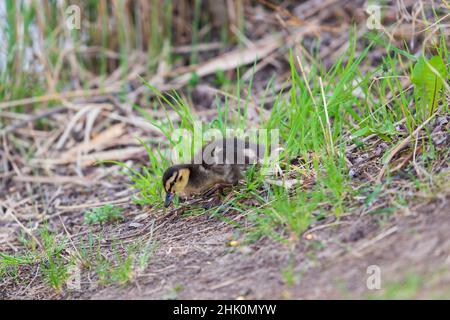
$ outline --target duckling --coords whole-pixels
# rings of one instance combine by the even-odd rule
[[[171,203],[175,194],[181,194],[187,196],[194,194],[200,194],[217,185],[236,185],[242,176],[242,171],[248,166],[256,163],[264,157],[265,149],[264,145],[252,143],[246,139],[246,141],[236,138],[227,138],[225,139],[217,139],[207,144],[196,154],[190,163],[175,165],[167,169],[163,175],[162,182],[166,192],[165,207],[168,207]]]

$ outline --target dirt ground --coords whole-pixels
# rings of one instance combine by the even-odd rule
[[[251,212],[245,215],[227,209],[214,216],[204,213],[187,215],[185,204],[167,212],[132,204],[129,182],[116,166],[93,165],[98,160],[121,160],[133,167],[148,166],[146,151],[134,138],[141,137],[155,144],[166,143],[166,138],[131,107],[135,104],[148,107],[151,95],[139,80],[133,77],[125,105],[113,94],[106,93],[96,97],[79,98],[54,110],[48,109],[33,115],[34,120],[45,118],[46,130],[38,130],[23,120],[8,127],[10,135],[0,141],[3,159],[0,186],[0,253],[17,254],[24,248],[20,240],[26,232],[35,234],[45,224],[61,239],[66,239],[65,258],[75,255],[81,241],[87,241],[88,234],[105,237],[99,241],[107,259],[115,258],[111,244],[144,246],[147,241],[156,241],[156,246],[147,266],[124,285],[100,285],[91,272],[83,270],[80,290],[63,290],[59,292],[49,286],[42,277],[39,264],[21,267],[16,279],[0,279],[0,299],[298,299],[431,298],[450,299],[450,189],[448,184],[431,194],[392,187],[391,195],[385,191],[378,202],[368,206],[355,202],[352,210],[337,218],[331,215],[310,226],[300,239],[287,237],[282,242],[266,236],[257,240],[249,239],[246,230]],[[350,25],[356,21],[362,34],[366,19],[361,1],[314,1],[315,6],[304,3],[296,9],[304,19],[317,16],[314,23],[325,25],[320,36],[320,60],[329,68],[345,51],[348,45]],[[282,33],[287,46],[273,44],[272,29],[258,31],[263,24],[259,18],[252,22],[255,40],[267,33],[267,47],[279,48],[262,61],[260,70],[255,76],[252,95],[256,103],[248,113],[257,122],[261,110],[255,105],[263,102],[270,109],[277,96],[265,98],[265,88],[272,75],[276,74],[276,88],[281,91],[290,75],[289,50],[296,42],[296,31]],[[372,134],[364,139],[364,151],[348,145],[349,175],[361,185],[374,180],[381,170],[381,158],[390,146]],[[218,115],[215,106],[217,92],[212,85],[214,78],[212,73],[192,91],[191,103],[202,121],[210,121]],[[448,172],[448,150],[450,143],[448,128],[450,117],[447,113],[429,127],[434,145],[444,156],[435,161],[431,173]],[[107,203],[123,207],[125,217],[123,221],[87,227],[83,220],[85,210]],[[186,85],[186,66],[182,65],[171,71],[175,76],[162,76],[161,91]],[[414,184],[401,178],[409,169],[414,149],[410,146],[391,160],[402,165],[394,177],[401,184]],[[369,266],[380,267],[381,290],[370,290],[367,286]],[[313,24],[304,33],[304,47],[313,52],[317,31]],[[235,54],[239,48],[229,48],[230,52],[205,52],[203,59],[215,63],[231,52]],[[153,110],[155,119],[180,119],[174,111]],[[369,55],[373,65],[378,65],[386,53],[384,49],[378,49]],[[406,203],[395,206],[385,198],[395,198],[395,192],[404,193]],[[398,22],[396,12],[402,8],[393,7],[385,16],[386,23]],[[410,37],[402,28],[395,28],[391,33],[401,42]],[[133,59],[132,67],[145,65],[146,54]],[[416,26],[417,44],[423,40],[422,26]],[[405,138],[407,131],[403,123],[394,128]],[[256,7],[252,15],[258,17],[265,12]],[[234,78],[234,70],[227,70],[229,79]],[[91,135],[87,148],[82,142]],[[402,86],[406,91],[409,85],[407,80]],[[416,1],[405,1],[412,7]],[[131,75],[142,73],[133,69]],[[382,210],[394,208],[388,214]]]
[[[167,298],[190,299],[330,299],[376,297],[388,297],[390,287],[399,283],[405,291],[407,276],[420,275],[419,283],[414,284],[414,291],[405,298],[450,298],[450,239],[447,234],[450,229],[449,193],[447,193],[413,207],[407,214],[398,212],[383,222],[370,214],[342,219],[339,224],[327,223],[319,225],[318,230],[309,233],[314,237],[310,240],[302,239],[294,245],[284,245],[269,239],[236,248],[230,248],[227,244],[233,232],[233,227],[219,220],[201,216],[186,219],[177,217],[155,233],[156,238],[164,238],[147,271],[133,284],[123,287],[97,289],[85,292],[76,298],[89,299],[156,299]],[[381,271],[381,290],[367,290],[367,267],[371,265],[378,265]],[[290,265],[295,265],[292,271],[295,283],[287,284],[282,274]],[[324,247],[318,250],[312,242],[321,241]],[[396,297],[405,297],[401,291]]]
[[[80,245],[77,241],[89,232],[106,235],[102,245],[109,247],[113,240],[142,246],[149,239],[156,241],[157,245],[147,267],[125,285],[100,285],[83,275],[81,291],[65,290],[59,293],[47,285],[39,274],[39,268],[22,269],[20,273],[21,285],[10,281],[2,282],[0,287],[1,297],[8,299],[54,298],[59,299],[317,299],[406,298],[450,298],[450,215],[448,186],[430,195],[417,193],[407,205],[392,213],[384,214],[376,211],[359,208],[337,219],[331,215],[313,225],[299,238],[280,241],[265,237],[251,242],[242,228],[248,221],[244,216],[232,211],[222,212],[222,216],[212,216],[207,214],[187,215],[183,211],[188,207],[184,204],[167,213],[130,204],[127,198],[117,199],[117,195],[126,194],[127,189],[122,190],[118,181],[111,180],[118,190],[88,189],[83,193],[79,186],[71,191],[77,198],[79,205],[65,206],[59,202],[57,194],[49,204],[48,221],[56,226],[63,223],[68,234],[73,236],[68,247]],[[125,208],[125,221],[94,227],[83,225],[83,209],[95,198],[110,201],[114,199]],[[367,268],[373,265],[378,266],[381,273],[381,290],[369,290],[366,284],[368,277]],[[79,199],[83,194],[86,198],[85,203]],[[57,210],[58,214],[51,214],[52,210]]]

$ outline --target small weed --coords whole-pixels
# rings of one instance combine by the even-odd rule
[[[281,274],[283,279],[283,280],[288,287],[291,287],[298,282],[298,276],[296,275],[295,268],[293,261],[290,261],[288,265],[285,269],[283,269]]]
[[[179,284],[169,290],[162,298],[162,299],[167,300],[177,300],[178,298],[178,294],[185,288],[181,285]]]
[[[68,275],[68,263],[67,259],[63,255],[63,251],[65,248],[64,241],[61,240],[57,241],[55,235],[50,232],[47,227],[41,230],[40,235],[44,249],[44,258],[41,262],[41,273],[46,280],[52,287],[58,291],[60,291]]]
[[[138,255],[135,249],[129,247],[124,249],[123,253],[113,249],[113,254],[108,259],[102,255],[98,255],[95,260],[94,270],[98,277],[100,284],[105,285],[115,284],[124,285],[132,281],[136,278],[137,272],[136,267],[140,265],[138,260]]]
[[[94,266],[93,268],[98,277],[99,284],[105,285],[114,284],[116,283],[122,285],[126,284],[134,278],[133,265],[134,251],[130,251],[130,248],[126,248],[123,254],[118,251],[119,250],[112,248],[113,252],[111,256],[106,257],[99,250],[95,258]]]
[[[18,254],[13,256],[5,253],[0,253],[0,278],[7,277],[14,281],[16,283],[21,283],[20,270],[20,266],[31,266],[37,262],[36,257],[28,252],[26,253]]]
[[[427,60],[424,56],[420,57],[414,66],[410,81],[415,85],[414,90],[417,112],[421,118],[422,121],[424,121],[433,114],[436,105],[441,95],[441,91],[447,78],[447,70],[443,60],[440,56],[436,55]]]
[[[114,207],[113,205],[109,204],[101,207],[97,207],[89,210],[84,213],[84,222],[87,224],[95,224],[99,223],[101,224],[114,221],[121,220],[123,219],[123,209],[118,207]]]
[[[121,244],[112,243],[108,251],[100,245],[102,238],[98,236],[95,240],[93,235],[89,233],[87,241],[81,241],[82,245],[78,249],[83,259],[84,264],[87,269],[93,272],[97,277],[99,285],[108,285],[115,284],[124,285],[132,281],[148,266],[150,259],[156,248],[157,243],[151,238],[145,244],[141,250],[140,245],[134,244],[125,246]]]
[[[408,274],[402,281],[387,283],[380,294],[372,294],[367,297],[370,299],[376,299],[391,300],[398,299],[403,300],[408,299],[408,300],[416,298],[423,284],[422,278],[417,274]]]
[[[44,280],[52,287],[59,292],[62,288],[68,275],[67,273],[68,267],[71,263],[70,258],[65,257],[64,254],[65,247],[64,240],[56,239],[56,235],[50,232],[46,226],[40,230],[39,235],[43,248],[41,249],[34,249],[32,248],[24,253],[17,255],[9,255],[4,253],[0,253],[0,273],[6,274],[13,278],[18,278],[21,272],[23,272],[22,267],[35,267],[39,266],[39,271]]]

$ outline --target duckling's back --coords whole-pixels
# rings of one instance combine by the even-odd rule
[[[247,138],[243,140],[236,137],[232,138],[217,139],[205,145],[194,157],[194,163],[201,163],[207,166],[218,165],[235,165],[239,167],[243,167],[256,163],[265,156],[265,146],[261,144],[257,144],[252,142]]]

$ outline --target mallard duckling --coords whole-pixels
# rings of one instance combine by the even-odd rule
[[[187,196],[194,194],[200,194],[208,190],[216,185],[236,185],[242,176],[242,171],[248,166],[256,163],[265,156],[265,147],[259,144],[256,144],[236,138],[229,138],[215,140],[207,144],[197,153],[189,164],[181,164],[175,165],[167,169],[164,174],[162,180],[163,185],[166,192],[165,207],[168,207],[172,201],[175,194],[180,194]]]

